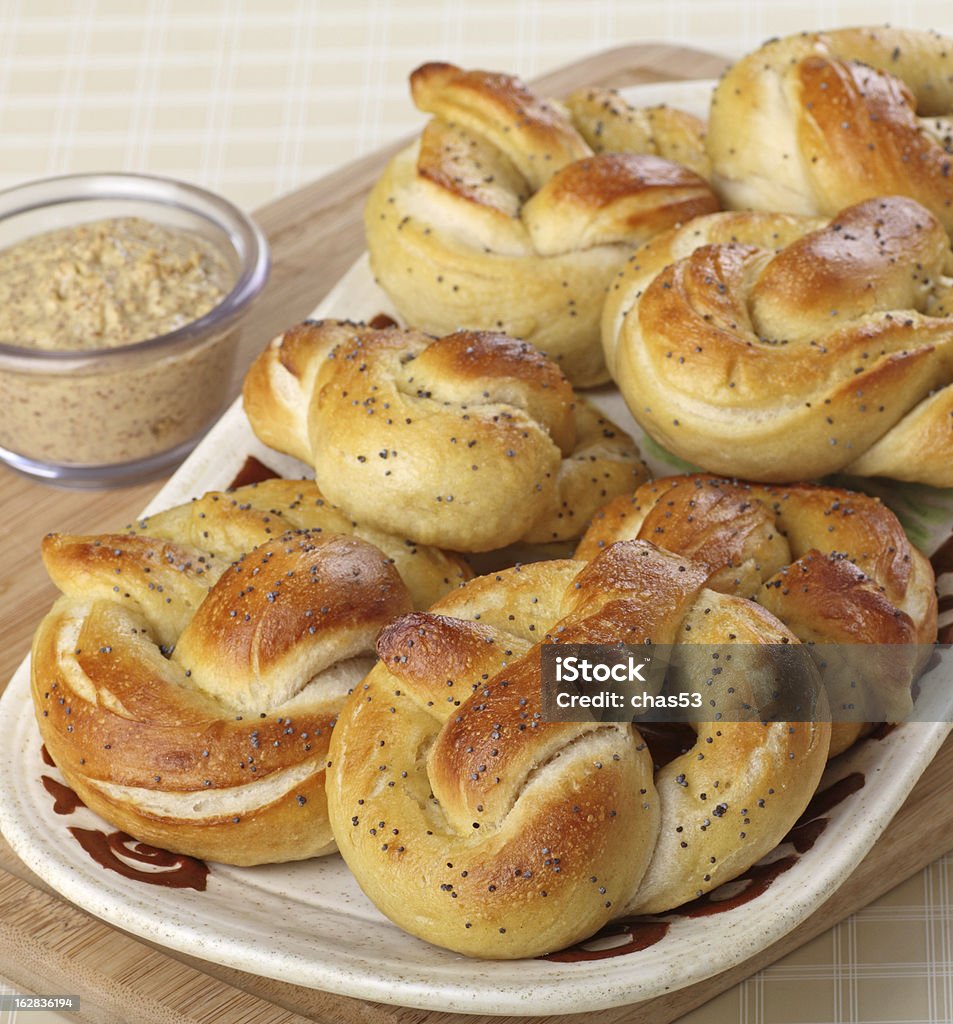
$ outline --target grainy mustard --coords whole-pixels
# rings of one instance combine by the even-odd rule
[[[0,447],[41,464],[56,466],[89,467],[137,464],[185,445],[209,425],[222,406],[232,369],[237,338],[234,328],[214,330],[190,344],[154,349],[136,345],[193,322],[220,304],[231,290],[237,277],[221,251],[199,234],[137,218],[125,217],[84,223],[32,236],[0,251],[0,341],[28,353],[82,353],[68,373],[43,362],[21,367],[13,361],[0,366]],[[125,355],[115,350],[131,344]]]
[[[74,225],[34,236],[0,251],[0,342],[21,347],[54,350],[85,350],[111,348],[148,340],[194,321],[219,304],[232,286],[234,276],[218,248],[194,232],[163,226],[141,218],[125,217]]]

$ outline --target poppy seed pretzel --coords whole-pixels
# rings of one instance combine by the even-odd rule
[[[378,329],[341,321],[306,322],[275,339],[253,364],[244,383],[244,405],[252,427],[263,442],[312,464],[318,486],[331,500],[370,527],[398,532],[419,542],[457,551],[475,552],[496,549],[518,541],[539,542],[573,539],[581,534],[594,510],[647,477],[633,440],[578,396],[557,366],[529,345],[494,333],[461,331],[438,339],[414,330]]]
[[[828,222],[779,214],[740,212],[711,215],[653,241],[638,251],[613,285],[604,310],[603,331],[608,361],[632,415],[663,447],[709,472],[775,482],[812,479],[835,472],[909,480],[940,486],[953,486],[953,328],[950,273],[953,269],[949,239],[937,219],[912,200],[894,196],[857,203]]]
[[[771,41],[737,62],[725,74],[713,93],[707,138],[716,189],[729,207],[831,216],[845,206],[870,197],[898,194],[912,197],[927,207],[953,235],[953,146],[950,142],[953,110],[953,40],[932,32],[880,27],[802,33]]]
[[[700,749],[688,751],[653,777],[653,761],[635,729],[624,723],[552,722],[541,719],[540,643],[674,643],[690,634],[699,642],[797,643],[781,624],[756,604],[706,589],[709,570],[640,541],[615,545],[585,566],[572,560],[536,563],[472,581],[426,612],[406,616],[385,629],[377,646],[381,660],[348,700],[335,729],[329,754],[329,813],[341,853],[366,893],[385,914],[410,933],[468,955],[496,958],[534,957],[579,941],[622,912],[670,909],[735,876],[775,846],[808,803],[827,757],[828,724],[729,722],[698,726]]]
[[[898,655],[887,659],[883,647],[864,665],[877,712],[890,712],[892,720],[901,721],[912,709],[911,688],[937,636],[937,600],[931,562],[910,543],[895,515],[876,498],[842,489],[809,485],[765,486],[699,474],[664,478],[644,484],[633,496],[617,498],[598,512],[576,551],[577,559],[591,559],[616,542],[640,538],[706,565],[712,574],[707,585],[718,591],[756,600],[778,618],[802,641],[814,644],[888,644]],[[842,752],[864,731],[862,722],[835,721],[830,756]],[[850,700],[860,703],[862,694],[853,693]]]
[[[32,654],[32,694],[42,737],[55,763],[82,800],[111,824],[141,841],[201,858],[243,864],[302,859],[334,850],[323,788],[329,733],[345,696],[374,664],[376,636],[385,624],[414,607],[411,595],[397,571],[403,565],[421,594],[446,592],[451,585],[452,560],[391,538],[395,558],[344,530],[355,528],[325,504],[312,483],[271,481],[225,494],[215,494],[141,522],[130,532],[88,537],[52,534],[44,540],[43,555],[49,574],[63,594],[37,629]]]
[[[594,152],[561,107],[541,99],[513,76],[429,62],[412,73],[411,88],[417,108],[433,116],[417,142],[394,157],[371,192],[365,210],[365,229],[373,273],[408,324],[438,334],[459,328],[496,329],[528,341],[553,358],[577,387],[593,386],[608,380],[598,341],[599,313],[607,284],[631,248],[669,226],[719,207],[706,181],[691,170],[650,153]]]

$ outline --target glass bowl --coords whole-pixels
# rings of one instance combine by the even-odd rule
[[[221,254],[235,277],[229,293],[208,313],[172,331],[133,344],[79,350],[41,349],[0,343],[0,459],[20,471],[42,479],[71,486],[108,486],[156,475],[180,461],[217,418],[228,399],[239,341],[240,319],[269,277],[268,246],[259,228],[231,202],[195,186],[154,176],[120,173],[65,175],[0,191],[0,250],[50,230],[117,217],[138,217],[167,228],[186,230],[206,238]]]

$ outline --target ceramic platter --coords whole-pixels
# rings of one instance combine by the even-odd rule
[[[129,844],[115,844],[109,857],[92,857],[80,841],[112,830],[84,807],[73,808],[54,768],[44,761],[29,694],[29,667],[24,662],[0,700],[0,733],[8,739],[0,750],[0,828],[13,849],[44,880],[67,899],[120,928],[183,953],[253,973],[363,999],[445,1011],[529,1015],[590,1011],[651,998],[722,972],[778,940],[822,904],[865,855],[900,806],[950,730],[947,723],[909,723],[860,744],[831,764],[820,788],[837,794],[745,879],[723,887],[689,912],[615,926],[560,961],[487,962],[466,959],[408,936],[381,916],[363,895],[338,855],[290,866],[235,868],[212,864],[199,884],[194,866]],[[307,476],[306,467],[265,449],[252,435],[239,404],[234,405],[150,505],[149,513],[228,486],[250,454],[285,476]],[[953,526],[953,494],[900,488],[888,495],[914,540],[932,552]],[[361,259],[314,314],[362,320],[390,309]],[[633,102],[667,102],[705,113],[710,84],[677,83],[633,89],[627,95]],[[679,467],[635,428],[617,392],[607,388],[593,396],[602,409],[636,435],[656,475],[671,473]],[[941,593],[953,589],[944,578]]]

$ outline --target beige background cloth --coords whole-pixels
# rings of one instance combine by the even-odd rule
[[[52,174],[117,169],[165,174],[210,187],[250,210],[418,127],[423,121],[408,99],[407,76],[418,63],[437,59],[531,76],[591,53],[631,42],[670,41],[738,56],[770,37],[807,28],[882,23],[939,30],[953,37],[953,2],[946,0],[811,2],[807,0],[494,0],[249,0],[226,3],[215,0],[0,0],[0,188]],[[857,915],[688,1016],[683,1024],[950,1024],[953,1020],[953,856],[947,856]],[[68,1016],[21,1012],[0,1017],[35,1024],[69,1020]]]

